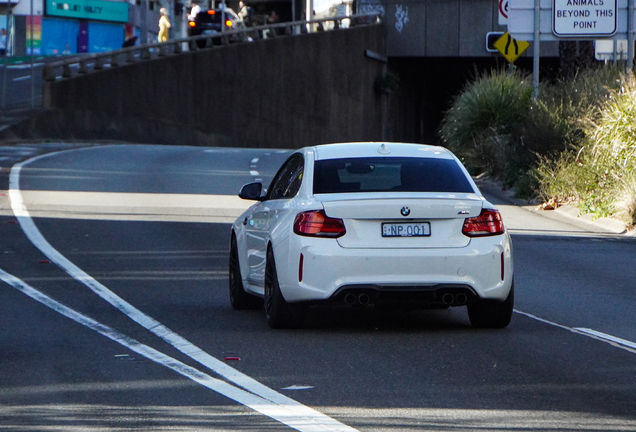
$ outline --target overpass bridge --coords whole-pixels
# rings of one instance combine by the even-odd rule
[[[218,37],[208,48],[190,51],[186,39],[67,59],[46,65],[43,89],[43,112],[12,131],[16,135],[29,135],[29,131],[41,131],[41,136],[69,139],[103,139],[147,142],[256,147],[295,147],[326,142],[360,140],[388,140],[436,143],[438,125],[452,98],[474,73],[506,63],[496,55],[485,50],[485,35],[490,31],[503,29],[497,22],[497,2],[490,0],[414,0],[409,2],[361,0],[360,4],[377,4],[370,11],[379,14],[382,20],[345,17],[277,24],[281,36],[264,39],[260,36],[268,28],[247,29],[253,42],[230,43],[231,32]],[[542,43],[542,56],[554,56],[558,48]],[[531,57],[522,57],[516,64],[531,70]],[[542,58],[542,65],[553,67],[551,63]]]

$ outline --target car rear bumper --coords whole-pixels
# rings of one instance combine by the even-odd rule
[[[283,252],[287,259],[284,267],[278,259],[277,268],[282,292],[287,301],[345,300],[348,294],[368,293],[372,301],[395,303],[441,303],[449,305],[465,304],[482,299],[504,300],[509,293],[513,278],[512,247],[508,235],[472,239],[467,247],[457,248],[404,249],[355,249],[341,248],[335,241],[328,239],[302,239],[299,246]],[[446,293],[452,293],[454,300],[449,303],[442,299]],[[454,298],[460,293],[459,299]]]

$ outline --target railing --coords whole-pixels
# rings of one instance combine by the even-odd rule
[[[60,79],[65,79],[99,70],[120,66],[126,64],[179,54],[186,52],[226,45],[236,42],[243,42],[248,43],[254,40],[304,34],[311,32],[334,30],[362,25],[372,25],[380,22],[380,16],[376,14],[362,14],[353,16],[332,17],[307,21],[298,21],[243,28],[212,34],[207,34],[152,44],[138,45],[108,52],[71,56],[62,60],[45,64],[43,71],[43,79],[50,82]]]

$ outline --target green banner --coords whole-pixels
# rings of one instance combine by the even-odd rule
[[[95,0],[70,0],[66,1],[52,0],[46,0],[46,15],[55,17],[85,19],[127,23],[129,16],[129,7],[128,2]]]

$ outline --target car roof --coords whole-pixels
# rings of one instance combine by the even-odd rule
[[[373,157],[421,157],[447,159],[454,159],[452,153],[444,147],[420,144],[388,142],[357,142],[353,143],[343,143],[319,145],[310,148],[315,154],[314,160],[322,160],[342,158]]]

